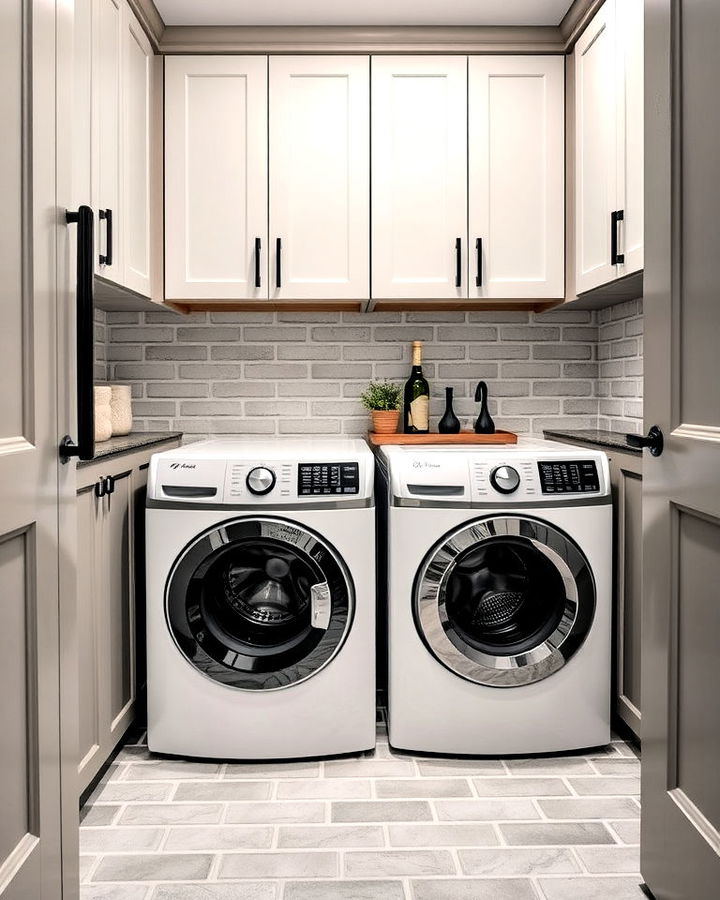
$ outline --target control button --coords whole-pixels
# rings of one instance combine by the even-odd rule
[[[493,487],[499,492],[505,494],[510,494],[517,490],[520,483],[520,476],[515,468],[508,466],[499,466],[493,470],[490,476],[490,481]]]
[[[251,470],[247,476],[246,483],[249,491],[255,495],[264,495],[270,492],[276,484],[276,477],[273,471],[264,467],[256,467]]]

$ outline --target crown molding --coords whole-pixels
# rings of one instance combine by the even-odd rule
[[[564,42],[566,52],[570,52],[582,32],[605,0],[575,0],[559,24],[559,30],[561,38]]]
[[[157,9],[153,0],[128,0],[129,5],[136,16],[147,35],[155,52],[161,52],[159,48],[166,28],[165,24]]]
[[[332,27],[297,26],[242,27],[207,26],[166,26],[159,41],[158,52],[166,54],[211,53],[281,54],[286,53],[355,53],[370,54],[415,53],[459,54],[478,53],[557,54],[565,52],[565,43],[558,27],[541,26],[521,27]],[[153,0],[134,0],[145,4]]]

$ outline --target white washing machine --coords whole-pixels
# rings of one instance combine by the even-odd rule
[[[374,457],[362,440],[250,440],[211,440],[157,454],[151,460],[148,485],[147,535],[148,744],[151,751],[197,757],[267,759],[320,756],[368,750],[375,745],[375,517],[373,494]]]
[[[378,464],[387,488],[388,565],[387,586],[389,661],[389,740],[395,748],[444,754],[497,755],[563,751],[606,744],[610,739],[610,703],[612,520],[607,458],[603,453],[544,441],[522,440],[517,445],[491,448],[390,446],[382,448]]]

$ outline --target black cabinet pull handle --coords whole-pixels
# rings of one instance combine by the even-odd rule
[[[106,222],[106,255],[99,254],[99,261],[101,265],[111,266],[113,263],[113,214],[111,209],[99,210],[99,219]]]
[[[261,239],[258,237],[255,238],[255,288],[261,288],[261,273],[260,269],[261,257]]]
[[[462,284],[462,272],[461,268],[462,248],[462,242],[460,237],[457,237],[455,243],[456,265],[456,272],[455,285],[458,289]]]
[[[276,288],[280,289],[282,285],[281,272],[282,267],[281,264],[281,253],[282,251],[281,238],[278,237],[276,240]]]
[[[82,460],[91,460],[94,456],[94,393],[93,389],[94,363],[93,283],[94,275],[94,216],[91,208],[83,205],[75,212],[66,212],[67,224],[77,224],[76,307],[77,324],[76,329],[76,374],[78,439],[76,444],[68,434],[61,440],[60,457],[63,462],[74,456]]]
[[[476,286],[478,287],[482,286],[482,238],[476,238],[477,264],[477,272],[475,282]]]
[[[611,212],[611,265],[624,264],[624,254],[618,253],[618,223],[624,220],[624,210],[620,210]]]
[[[657,425],[653,425],[649,430],[647,436],[632,434],[626,434],[626,443],[631,447],[638,449],[649,449],[650,453],[656,457],[662,454],[664,447],[664,436],[661,430]]]
[[[106,476],[104,480],[105,484],[105,494],[109,495],[113,494],[115,489],[115,478],[112,476]]]
[[[100,498],[104,497],[107,492],[106,487],[106,479],[103,477],[99,478],[95,485],[94,492],[96,497]]]

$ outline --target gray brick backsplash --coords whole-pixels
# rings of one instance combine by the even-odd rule
[[[465,428],[471,427],[477,410],[472,398],[477,380],[488,381],[493,416],[498,427],[541,435],[543,427],[642,430],[642,302],[633,301],[597,311],[559,309],[537,314],[524,311],[345,313],[330,312],[196,313],[184,317],[167,310],[147,312],[95,312],[95,380],[132,383],[136,430],[182,430],[193,440],[210,434],[363,434],[369,422],[358,398],[370,379],[386,379],[401,382],[408,376],[411,340],[424,340],[424,371],[431,384],[431,417],[435,426],[444,409],[444,386],[454,387],[456,412]]]

